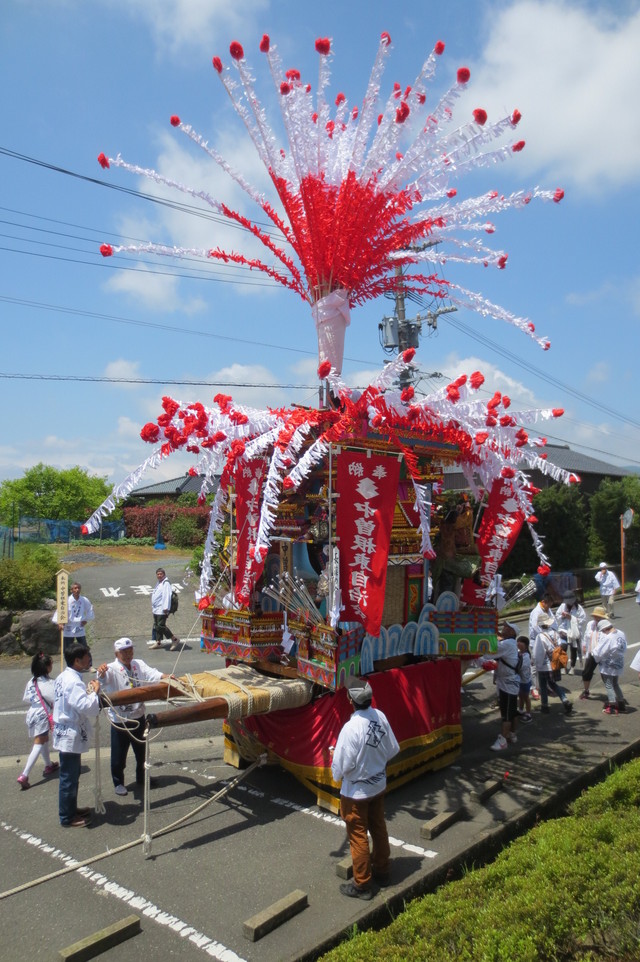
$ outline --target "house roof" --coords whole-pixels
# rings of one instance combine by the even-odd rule
[[[589,474],[605,475],[609,477],[620,477],[634,475],[633,470],[613,465],[590,456],[570,449],[568,445],[559,445],[548,443],[542,450],[547,454],[548,461],[560,468],[580,475]]]
[[[164,481],[154,484],[134,489],[128,497],[178,496],[187,493],[199,493],[202,484],[203,476],[193,476],[186,474],[174,479]]]

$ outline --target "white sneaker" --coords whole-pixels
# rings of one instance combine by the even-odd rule
[[[127,789],[123,784],[119,784],[115,786],[115,793],[120,796],[125,796],[129,793]]]
[[[508,737],[508,741],[513,744],[518,742],[516,741],[518,741],[516,733],[511,732]]]
[[[507,749],[508,745],[507,741],[502,735],[498,735],[496,741],[489,747],[493,751],[499,751]]]

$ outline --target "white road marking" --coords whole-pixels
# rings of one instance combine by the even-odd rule
[[[123,902],[160,925],[165,927],[181,937],[186,938],[206,954],[223,962],[246,962],[243,958],[221,943],[199,931],[194,927],[165,911],[144,897],[135,893],[87,865],[77,871],[96,888],[100,889]],[[0,820],[0,825],[5,831],[13,833],[20,840],[46,854],[69,865],[79,864],[78,860],[49,844],[43,840],[5,822]]]

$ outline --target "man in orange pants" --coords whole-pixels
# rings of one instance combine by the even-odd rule
[[[384,713],[372,706],[373,690],[367,681],[351,677],[345,686],[354,713],[340,732],[332,758],[332,776],[337,783],[341,781],[340,812],[346,826],[353,866],[353,880],[340,885],[340,892],[349,897],[369,900],[373,897],[372,880],[383,885],[389,882],[390,849],[384,813],[384,796],[386,785],[386,763],[399,752],[398,742]],[[369,850],[368,831],[372,839],[372,851]]]

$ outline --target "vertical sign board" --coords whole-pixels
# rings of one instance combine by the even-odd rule
[[[60,632],[60,648],[61,670],[64,670],[64,647],[63,634],[64,626],[68,620],[68,603],[69,581],[69,574],[66,570],[62,569],[57,572],[57,586],[56,593],[57,601],[56,614]]]

